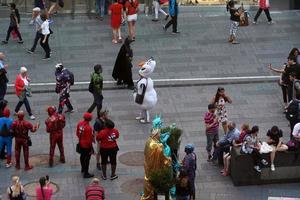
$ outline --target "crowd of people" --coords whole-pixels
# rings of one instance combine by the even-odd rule
[[[268,166],[269,162],[261,157],[261,153],[270,153],[270,167],[271,171],[275,171],[275,163],[274,163],[276,152],[291,150],[295,150],[299,148],[300,122],[300,115],[299,111],[300,99],[300,86],[300,68],[299,63],[300,57],[298,48],[293,48],[288,56],[287,61],[281,69],[273,68],[271,64],[269,66],[270,70],[281,74],[278,82],[282,90],[284,106],[284,112],[290,124],[291,131],[290,134],[290,140],[284,142],[283,137],[283,131],[276,126],[272,126],[266,133],[267,140],[264,143],[259,137],[259,128],[256,124],[250,129],[250,125],[246,123],[241,126],[241,131],[239,131],[234,122],[229,120],[228,114],[225,105],[232,102],[231,98],[225,93],[225,89],[223,87],[219,87],[216,94],[212,99],[204,116],[204,120],[206,132],[207,142],[206,150],[208,156],[207,161],[217,165],[217,164],[224,165],[224,167],[221,171],[222,175],[227,176],[230,174],[230,170],[231,148],[240,148],[240,153],[245,154],[249,154],[253,158],[254,168],[256,171],[260,173],[263,166]],[[219,136],[219,127],[221,123],[224,133],[222,137]]]

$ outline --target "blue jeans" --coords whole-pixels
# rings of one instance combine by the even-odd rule
[[[0,137],[0,148],[1,150],[3,146],[6,145],[6,149],[8,157],[9,156],[11,156],[12,152],[12,137],[10,136],[5,137],[1,136]]]
[[[23,104],[25,104],[25,107],[30,117],[32,114],[29,102],[26,96],[25,97],[22,102],[20,99],[15,109],[16,114],[20,109]]]
[[[96,12],[101,16],[99,17],[103,17],[105,13],[105,4],[106,0],[96,0]]]

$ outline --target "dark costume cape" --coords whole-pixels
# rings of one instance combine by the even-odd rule
[[[123,83],[130,85],[128,86],[133,86],[134,84],[132,78],[132,70],[131,72],[132,65],[131,61],[133,56],[133,53],[129,43],[133,42],[128,38],[126,38],[124,43],[121,48],[118,54],[114,67],[113,71],[112,76],[116,81],[123,81]]]

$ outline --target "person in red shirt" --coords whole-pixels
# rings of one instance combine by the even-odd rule
[[[29,146],[31,146],[31,142],[30,138],[28,135],[28,131],[34,132],[39,128],[39,124],[33,125],[29,122],[25,120],[24,119],[24,112],[20,110],[17,114],[18,120],[15,120],[12,125],[11,128],[15,135],[15,149],[16,169],[19,170],[20,168],[20,158],[21,148],[23,148],[24,159],[25,163],[25,171],[30,170],[34,167],[29,165]]]
[[[94,141],[93,130],[89,123],[92,119],[92,114],[90,113],[85,113],[83,116],[84,120],[79,122],[77,126],[76,134],[79,139],[80,151],[80,153],[81,171],[84,175],[84,178],[90,178],[95,176],[93,174],[88,173],[89,168],[89,164],[91,156],[94,152],[93,151],[93,147],[92,145]]]
[[[270,14],[269,10],[270,6],[269,0],[259,0],[259,8],[256,14],[254,19],[253,24],[257,24],[257,21],[259,17],[262,12],[263,11],[264,11],[268,20],[268,24],[272,24],[275,22],[273,22],[271,17]]]
[[[109,9],[109,13],[111,16],[111,25],[113,33],[113,38],[112,42],[115,44],[119,43],[117,42],[122,42],[121,31],[120,27],[121,25],[122,18],[123,6],[118,0],[114,0],[116,1],[111,5]]]
[[[100,183],[99,179],[95,178],[94,178],[91,183],[91,184],[86,187],[85,196],[86,196],[86,200],[104,200],[105,198],[105,193],[104,189],[100,184]]]
[[[65,163],[64,149],[63,142],[63,129],[65,126],[65,116],[57,113],[56,111],[56,107],[54,106],[50,106],[47,110],[49,116],[47,120],[46,118],[45,124],[46,126],[46,130],[50,135],[50,144],[49,167],[53,167],[53,159],[55,151],[56,144],[57,144],[60,152],[60,161],[61,163]]]
[[[118,130],[113,127],[115,127],[114,122],[110,121],[112,120],[107,119],[105,122],[105,126],[106,128],[102,130],[98,133],[96,138],[97,142],[100,142],[100,153],[101,157],[102,175],[103,180],[106,180],[106,168],[107,162],[109,157],[111,165],[111,175],[110,180],[113,180],[118,178],[119,177],[115,174],[116,170],[117,162],[116,164],[117,153],[119,149],[116,141],[119,137],[119,132]]]
[[[137,14],[139,10],[139,4],[138,0],[128,0],[125,4],[126,11],[128,24],[129,36],[130,36],[132,41],[136,41],[135,40],[136,33],[135,24],[137,20]]]

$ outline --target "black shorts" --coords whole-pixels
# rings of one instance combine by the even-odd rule
[[[112,148],[108,149],[106,148],[102,148],[100,147],[101,163],[101,164],[106,165],[108,162],[108,156],[111,164],[112,165],[116,165],[117,151],[118,153],[119,148],[117,147]]]

